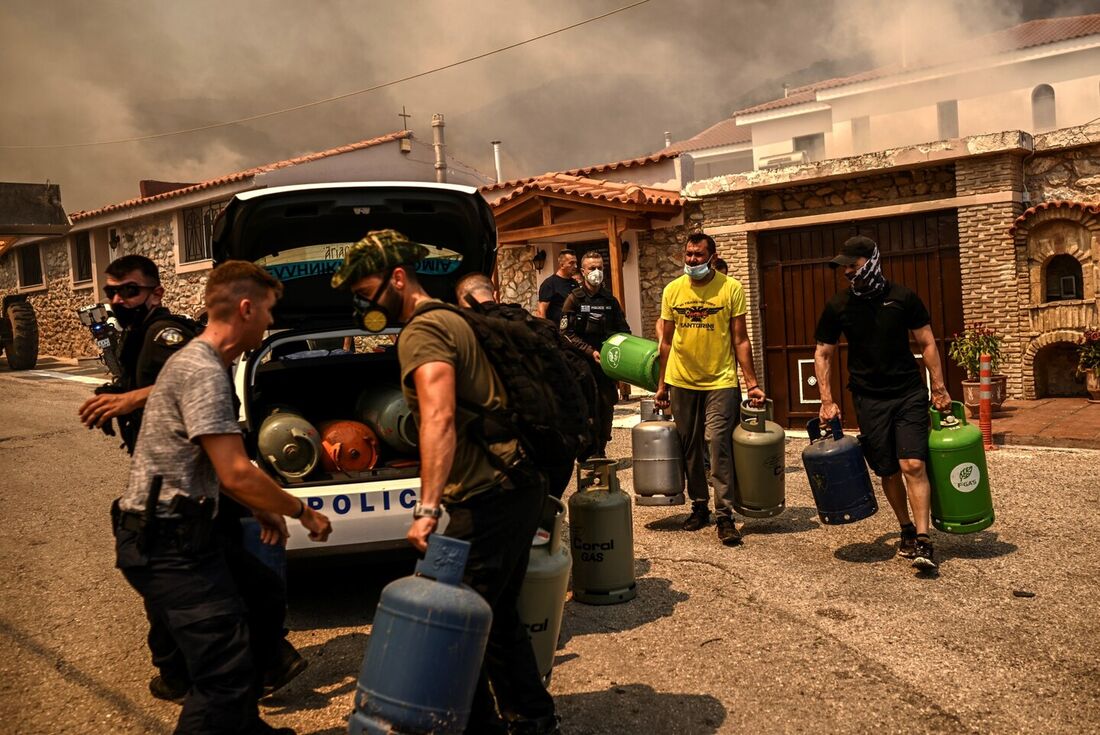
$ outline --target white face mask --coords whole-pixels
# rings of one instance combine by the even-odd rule
[[[692,280],[700,280],[706,277],[710,271],[709,261],[698,265],[684,265],[684,273],[689,276]]]
[[[593,269],[587,273],[586,278],[589,284],[599,287],[603,282],[603,274],[601,270],[597,269]]]

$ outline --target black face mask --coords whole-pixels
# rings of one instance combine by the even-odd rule
[[[392,312],[383,302],[382,298],[388,290],[392,270],[385,277],[376,292],[374,298],[368,298],[352,293],[355,323],[365,330],[374,333],[380,332],[387,328],[401,326]]]
[[[141,323],[148,316],[150,309],[147,303],[144,302],[131,308],[122,304],[111,305],[111,309],[119,323],[124,329]]]

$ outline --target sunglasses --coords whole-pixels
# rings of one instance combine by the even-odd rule
[[[104,294],[109,299],[113,299],[116,294],[124,298],[132,298],[138,295],[145,290],[152,290],[156,288],[155,286],[148,286],[132,283],[126,283],[118,285],[108,285],[103,287]]]

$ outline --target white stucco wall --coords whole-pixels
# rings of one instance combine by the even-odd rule
[[[826,155],[828,154],[832,129],[832,114],[827,110],[808,114],[793,116],[757,124],[752,126],[752,137],[754,166],[760,168],[761,159],[769,156],[786,154],[792,151],[793,139],[796,137],[825,132]]]
[[[939,140],[937,102],[957,100],[960,137],[1017,129],[1035,133],[1033,126],[1031,95],[1036,86],[1047,83],[1055,90],[1056,128],[1081,125],[1100,116],[1100,48],[1072,50],[1044,58],[1027,59],[1025,53],[1018,54],[1020,60],[1010,64],[988,67],[930,79],[916,79],[903,85],[883,86],[888,80],[877,80],[819,93],[819,101],[829,105],[830,109],[757,122],[752,125],[754,161],[759,168],[761,158],[790,151],[793,137],[824,132],[827,158],[855,155],[851,122],[856,117],[869,116],[871,151]]]

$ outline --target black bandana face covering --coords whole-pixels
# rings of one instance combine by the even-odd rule
[[[866,263],[857,270],[853,275],[849,276],[851,292],[858,297],[870,297],[882,292],[886,286],[886,280],[882,272],[880,252],[876,246],[873,253]]]

